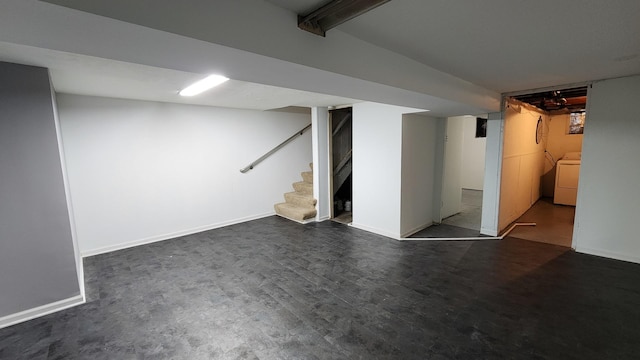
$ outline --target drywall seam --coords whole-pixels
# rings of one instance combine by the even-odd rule
[[[85,303],[85,299],[83,294],[51,303],[34,308],[26,310],[0,318],[0,329],[46,315]]]
[[[259,214],[237,219],[226,221],[176,232],[154,236],[119,244],[83,251],[82,256],[83,258],[124,249],[133,247],[171,239],[214,229],[237,224],[245,222],[259,219],[275,215],[275,212],[269,212],[267,213]]]

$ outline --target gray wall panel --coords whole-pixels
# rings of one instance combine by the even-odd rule
[[[47,69],[0,62],[0,317],[70,298],[80,294],[69,215],[66,198],[49,77]]]

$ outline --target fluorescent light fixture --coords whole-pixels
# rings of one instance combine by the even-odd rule
[[[220,75],[211,75],[198,81],[184,89],[178,93],[182,96],[194,96],[221,84],[230,79]]]

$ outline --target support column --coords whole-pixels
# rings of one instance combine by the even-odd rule
[[[0,62],[0,108],[2,112],[0,123],[0,241],[0,284],[0,328],[83,303],[84,299],[81,263],[73,226],[62,154],[58,120],[48,70],[44,68]]]
[[[500,192],[501,181],[502,161],[504,134],[504,121],[502,112],[488,113],[486,148],[485,173],[483,192],[482,217],[480,233],[491,236],[497,236],[500,229],[498,228],[499,224]]]
[[[317,201],[316,209],[317,209],[316,221],[323,221],[331,218],[331,211],[330,178],[331,174],[330,167],[330,149],[329,112],[327,107],[314,107],[311,109],[312,119],[312,145],[313,167],[313,179],[314,183],[313,192],[314,197]]]

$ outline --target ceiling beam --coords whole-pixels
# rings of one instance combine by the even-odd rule
[[[317,35],[325,37],[327,31],[345,22],[369,11],[391,0],[333,0],[308,14],[298,16],[298,27],[303,30],[310,32]]]

